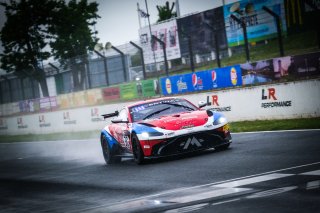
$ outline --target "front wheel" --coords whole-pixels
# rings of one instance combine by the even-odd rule
[[[113,153],[108,142],[106,138],[105,137],[104,135],[101,142],[102,148],[104,159],[107,165],[117,163],[121,161],[121,157],[117,156],[116,157],[114,151]]]
[[[134,161],[138,164],[143,164],[144,162],[144,154],[140,144],[140,142],[138,138],[135,134],[133,134],[132,139],[132,148],[134,159]]]

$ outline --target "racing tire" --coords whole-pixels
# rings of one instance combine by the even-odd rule
[[[229,142],[228,144],[226,144],[219,146],[215,148],[217,151],[221,151],[226,150],[229,148],[230,144]]]
[[[121,157],[117,156],[115,156],[116,152],[112,152],[112,151],[108,142],[106,138],[104,137],[106,136],[103,136],[101,142],[103,154],[104,159],[107,165],[108,165],[121,162]]]
[[[132,147],[133,155],[135,163],[137,163],[139,165],[143,164],[145,162],[143,150],[142,150],[139,139],[138,138],[134,133],[132,136]]]

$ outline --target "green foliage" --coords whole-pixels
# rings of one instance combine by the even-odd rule
[[[97,33],[90,29],[96,24],[96,19],[100,17],[97,15],[98,9],[98,4],[95,2],[90,3],[86,0],[75,1],[77,0],[72,0],[67,3],[69,4],[64,4],[54,18],[52,27],[50,29],[56,37],[50,44],[52,48],[52,52],[55,59],[59,59],[61,64],[63,64],[72,70],[74,89],[75,91],[83,89],[85,80],[85,65],[87,62],[87,54],[89,50],[93,50],[94,46],[99,40],[93,36]],[[79,72],[80,74],[80,80],[79,77]]]
[[[98,4],[95,2],[88,4],[87,0],[82,0],[78,1],[74,0],[70,0],[67,5],[62,5],[61,9],[54,18],[52,27],[50,29],[56,37],[50,44],[52,48],[52,52],[56,59],[67,59],[75,57],[81,55],[86,55],[89,50],[93,50],[94,45],[97,43],[97,39],[93,37],[95,33],[89,28],[96,24],[96,19],[100,17],[97,15],[98,9]]]
[[[172,5],[170,9],[169,2],[167,1],[165,6],[159,6],[159,5],[157,6],[158,14],[159,18],[158,18],[157,22],[159,22],[173,18],[177,16],[177,13],[173,11],[175,4],[173,1]]]
[[[1,39],[4,49],[4,53],[0,55],[1,57],[1,68],[7,71],[7,72],[14,71],[17,76],[31,76],[39,81],[45,96],[49,95],[45,79],[44,71],[40,65],[40,62],[49,58],[51,53],[47,50],[47,40],[52,37],[48,29],[51,21],[51,16],[57,9],[61,3],[61,1],[57,1],[49,0],[45,1],[39,0],[24,0],[18,1],[10,0],[9,3],[5,2],[1,2],[0,5],[4,7],[7,20],[1,31]]]
[[[259,131],[263,131],[284,130],[305,129],[319,129],[320,127],[320,117],[315,117],[317,118],[307,118],[293,119],[271,120],[265,120],[247,121],[233,122],[230,124],[231,132],[242,132]]]
[[[84,67],[83,63],[78,63],[85,61],[87,52],[93,48],[97,40],[93,35],[96,33],[89,28],[94,25],[97,18],[98,4],[94,2],[89,4],[86,0],[72,0],[67,3],[63,0],[11,0],[7,2],[1,2],[0,5],[4,7],[7,20],[1,32],[1,40],[4,47],[4,52],[1,56],[1,68],[9,72],[14,71],[16,75],[25,76],[30,76],[38,80],[41,86],[44,96],[48,96],[48,91],[45,79],[45,74],[40,62],[49,58],[51,54],[62,62],[72,57],[76,66],[70,68],[74,71],[73,72],[75,87],[77,88],[83,83]],[[79,70],[82,77],[79,82],[78,77]],[[79,55],[83,55],[82,57],[74,58]]]

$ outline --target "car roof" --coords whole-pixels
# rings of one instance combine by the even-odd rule
[[[161,97],[163,98],[158,98],[146,100],[141,101],[131,104],[127,106],[128,108],[138,105],[149,103],[163,100],[178,99],[178,98],[179,97]],[[183,98],[179,98],[180,99],[185,99]]]

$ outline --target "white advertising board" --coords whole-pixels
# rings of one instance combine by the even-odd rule
[[[176,59],[181,57],[180,50],[178,33],[177,28],[177,23],[175,19],[170,21],[159,24],[151,26],[151,30],[152,34],[164,42],[166,47],[166,54],[168,60]],[[150,34],[150,30],[148,26],[140,29],[139,32],[141,44],[144,54],[144,60],[146,64],[154,63],[154,58],[153,51],[155,55],[156,62],[164,61],[164,55],[162,47],[158,41],[152,40]]]
[[[242,88],[236,88],[225,90],[213,91],[202,93],[181,96],[196,104],[200,101],[207,101],[212,104],[207,107],[223,113],[229,121],[255,120],[262,119],[272,119],[320,117],[320,101],[319,97],[320,87],[320,79],[315,80],[310,80],[287,83],[271,84],[267,85]],[[97,130],[97,135],[109,120],[104,121],[101,115],[119,110],[123,106],[131,104],[132,102],[121,103],[90,107],[35,114],[23,116],[3,117],[0,118],[0,135],[42,134],[48,133],[67,132],[74,132],[92,130]]]

